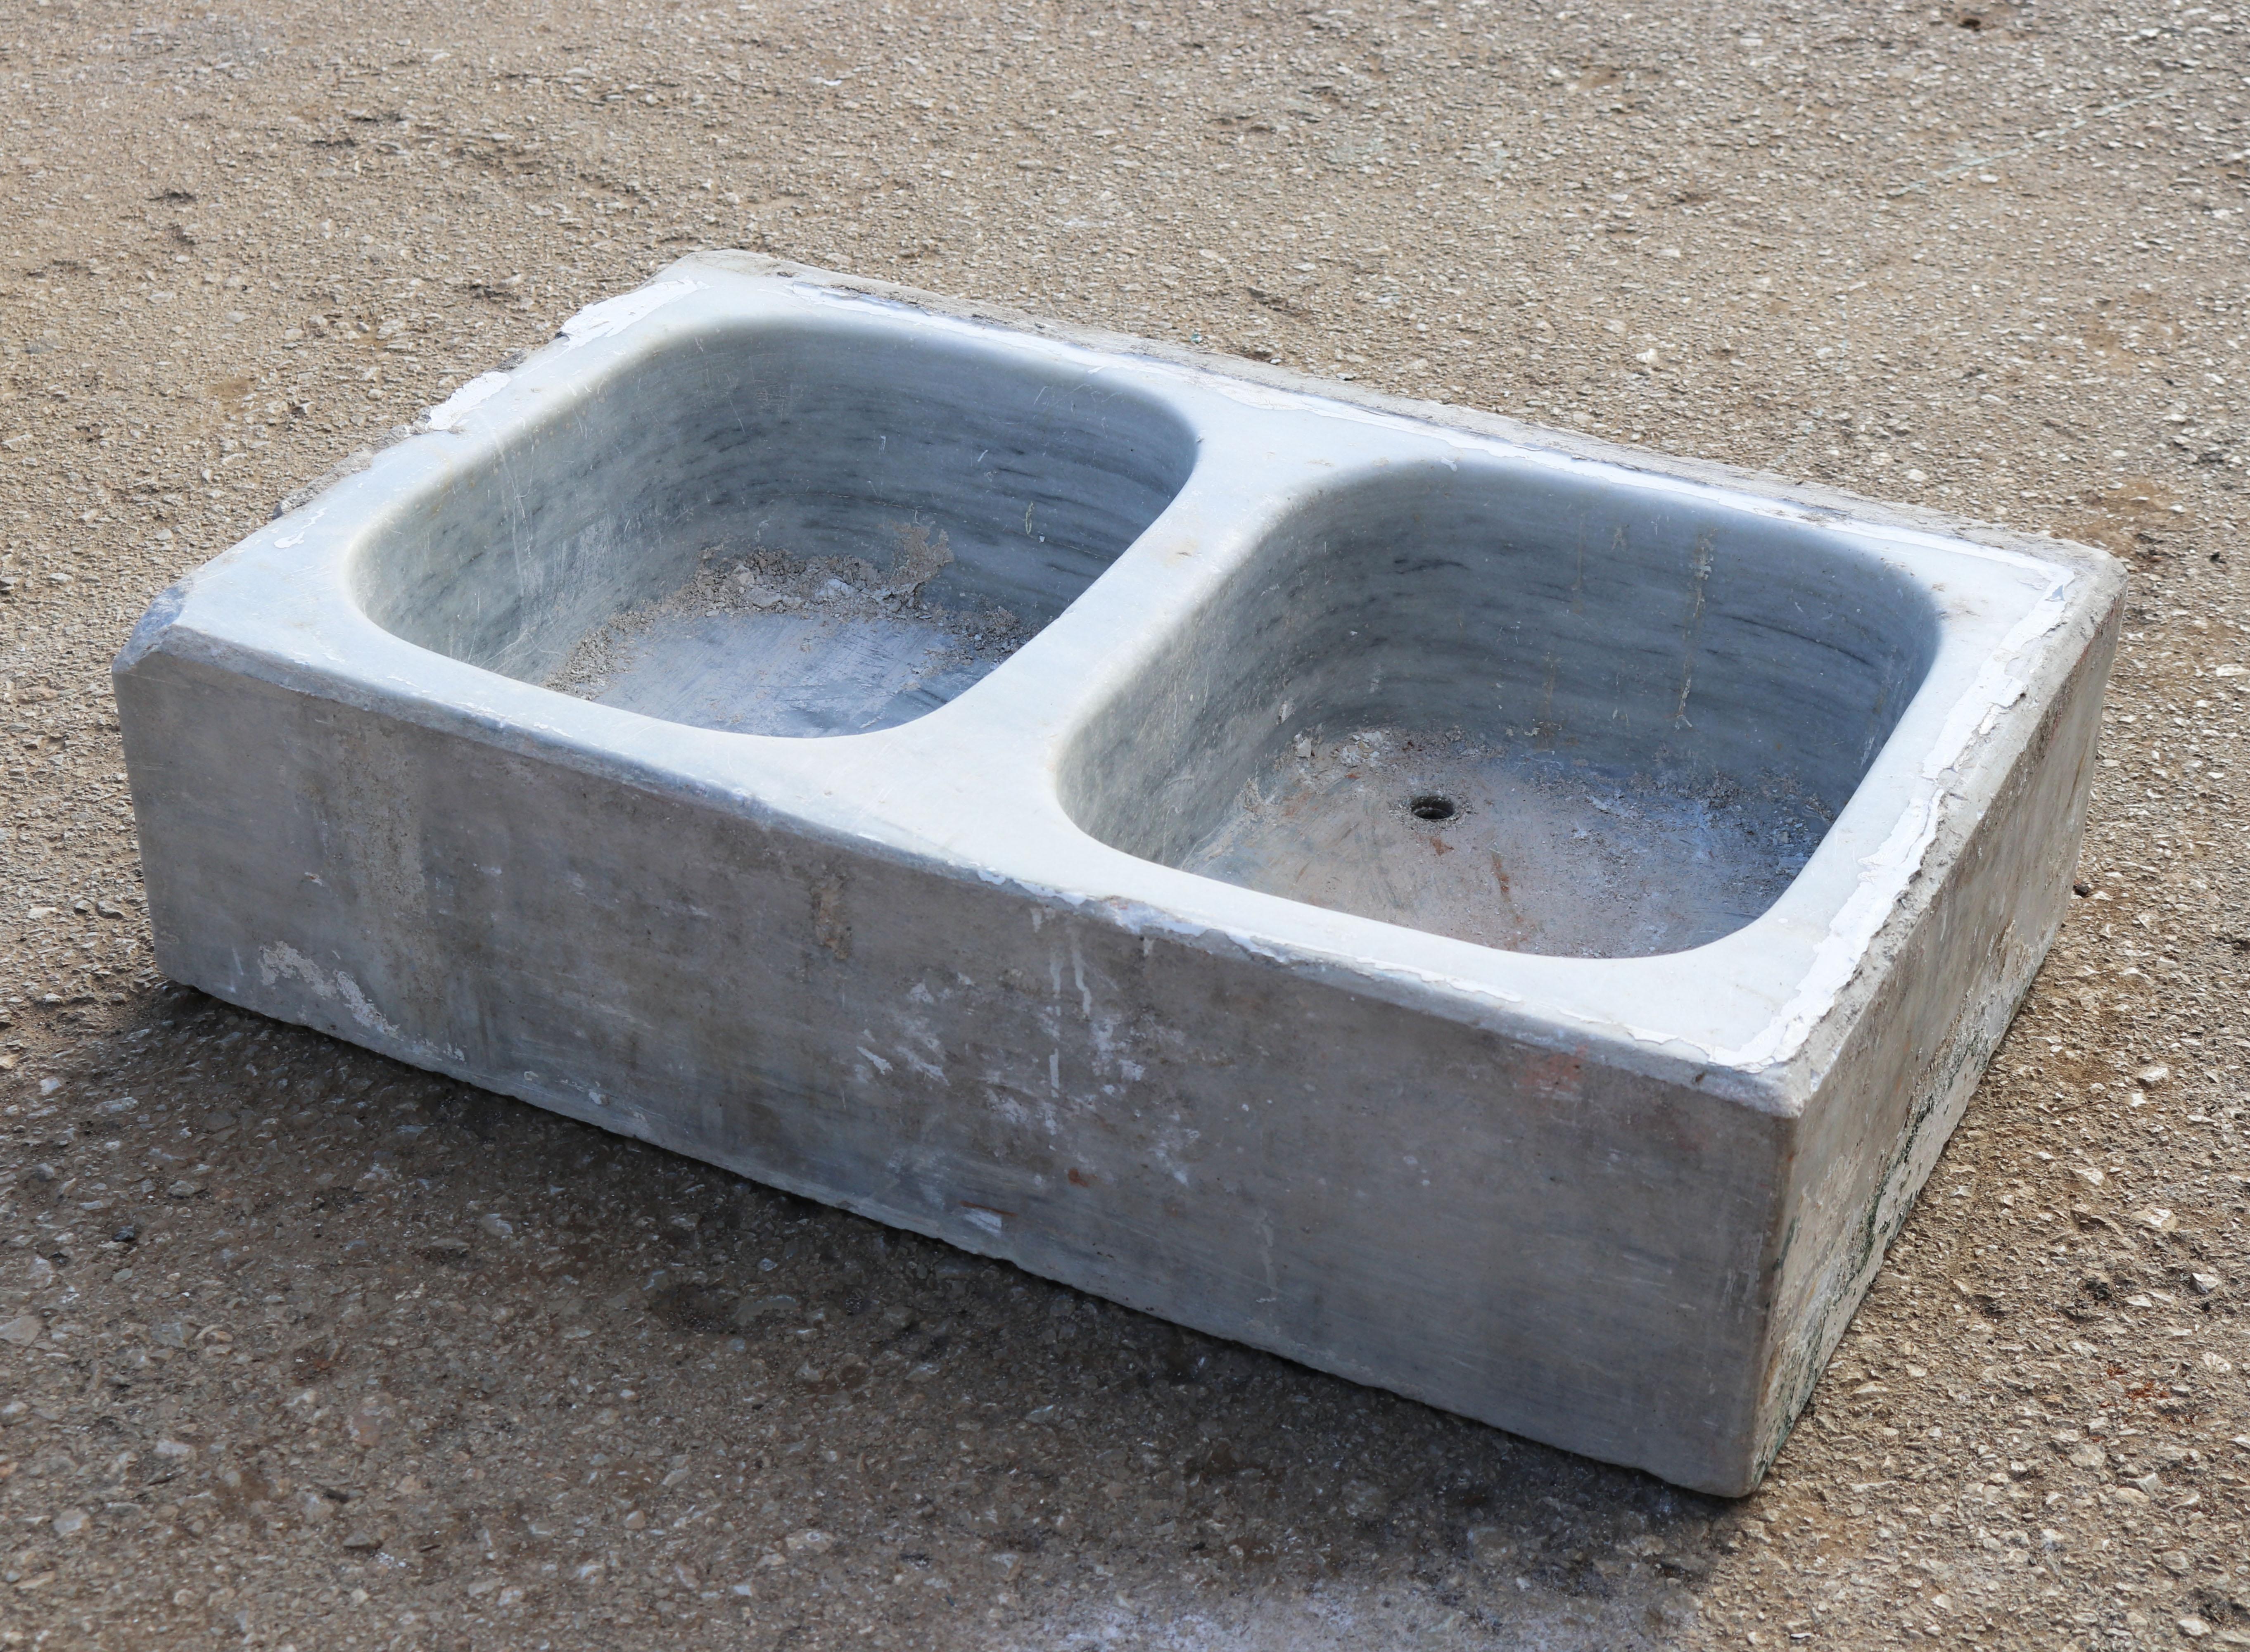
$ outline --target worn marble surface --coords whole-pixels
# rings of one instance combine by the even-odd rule
[[[162,967],[211,992],[1263,1348],[1706,1490],[1746,1490],[1776,1450],[2051,938],[2074,861],[2121,578],[2100,554],[1513,424],[985,313],[742,255],[701,254],[572,319],[555,345],[431,411],[427,426],[160,600],[117,663],[118,693]],[[1370,727],[1512,748],[1588,776],[1584,798],[1687,798],[1745,819],[1724,874],[1686,832],[1663,881],[1715,881],[1676,932],[1573,918],[1568,854],[1527,870],[1577,934],[1551,948],[1334,892],[1317,903],[1265,888],[1260,860],[1192,869],[1272,764],[1320,761]],[[540,686],[591,630],[680,589],[712,549],[859,557],[901,516],[944,530],[956,558],[928,595],[1016,613],[1026,639],[944,704],[865,734],[734,733]]]

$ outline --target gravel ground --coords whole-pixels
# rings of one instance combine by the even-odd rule
[[[1536,1647],[2250,1644],[2245,1095],[2250,914],[2239,743],[2250,690],[2243,483],[2250,442],[2245,23],[2203,5],[1665,6],[1631,13],[1483,3],[1212,4],[267,5],[231,14],[27,0],[0,17],[0,677],[8,703],[0,873],[0,1643],[10,1647]],[[152,973],[105,665],[141,605],[313,476],[681,250],[742,245],[2099,541],[2136,573],[2079,899],[2053,959],[1767,1486],[1736,1504],[1696,1496],[1200,1337],[165,986]]]

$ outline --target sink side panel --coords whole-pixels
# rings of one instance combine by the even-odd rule
[[[1017,892],[818,841],[786,828],[282,688],[156,649],[133,664],[120,685],[162,968],[216,995],[1025,1268],[1168,1318],[1705,1490],[1748,1485],[1766,1289],[1760,1271],[1791,1122],[1393,1005],[1232,950],[1133,933],[1108,910],[1046,908]]]
[[[1905,1220],[2052,944],[2070,900],[2092,789],[2102,700],[2122,612],[2115,602],[2085,630],[2057,689],[1978,815],[1956,802],[1973,820],[1950,846],[1941,837],[1926,864],[1946,869],[1910,932],[1889,958],[1872,957],[1862,978],[1876,979],[1807,1102],[1777,1253],[1773,1347],[1763,1366],[1759,1472],[1779,1448]]]

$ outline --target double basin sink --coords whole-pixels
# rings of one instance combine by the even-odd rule
[[[116,681],[161,968],[209,992],[1224,1336],[1699,1489],[1745,1491],[1777,1449],[2040,961],[2069,896],[2122,578],[2099,552],[1131,341],[1059,328],[743,254],[700,254],[578,315],[528,361],[464,385],[411,436],[166,593],[119,656]]]

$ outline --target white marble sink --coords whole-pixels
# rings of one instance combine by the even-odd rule
[[[2069,897],[2122,577],[2101,553],[1435,405],[1418,404],[736,254],[707,254],[583,313],[521,367],[473,381],[367,468],[265,528],[159,600],[117,661],[117,684],[161,966],[208,992],[1328,1370],[1706,1490],[1745,1491],[1776,1451],[2035,971]]]

